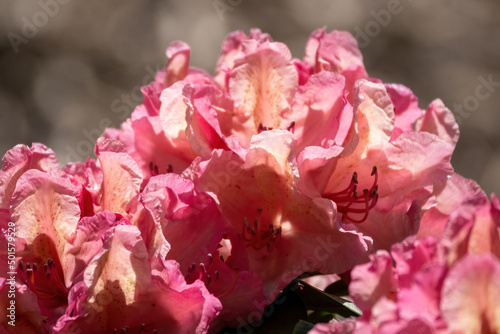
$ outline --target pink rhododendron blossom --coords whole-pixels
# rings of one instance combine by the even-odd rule
[[[316,150],[316,156],[309,150],[304,152],[299,158],[299,167],[304,187],[311,193],[318,192],[323,196],[334,201],[344,220],[356,223],[359,230],[374,239],[375,249],[383,248],[388,249],[392,244],[418,232],[421,206],[433,192],[427,188],[444,179],[453,172],[449,161],[454,147],[449,143],[428,132],[400,132],[397,138],[391,142],[395,124],[394,106],[384,86],[364,80],[359,80],[354,92],[354,111],[357,122],[357,128],[346,145],[348,149],[341,152],[336,146],[329,149]]]
[[[145,99],[117,129],[107,129],[95,145],[96,159],[69,163],[60,169],[53,151],[40,144],[14,146],[3,158],[0,173],[0,270],[7,272],[9,260],[18,268],[15,283],[0,277],[0,292],[16,290],[16,332],[79,333],[147,332],[190,333],[217,333],[226,328],[267,326],[282,301],[289,306],[300,299],[301,318],[316,316],[317,306],[292,288],[301,288],[300,283],[289,284],[301,275],[310,275],[307,281],[343,294],[349,283],[348,301],[332,295],[321,296],[335,303],[335,317],[329,324],[316,324],[310,333],[494,333],[500,331],[499,287],[500,265],[500,205],[495,194],[490,201],[477,184],[454,173],[450,160],[460,134],[452,112],[438,98],[422,110],[414,93],[402,84],[387,84],[368,75],[355,39],[348,32],[315,30],[307,40],[304,59],[294,58],[287,46],[254,28],[249,35],[237,30],[226,37],[213,76],[190,65],[191,49],[185,42],[175,41],[166,49],[167,65],[140,89]],[[341,319],[339,314],[358,314],[363,311],[359,319]],[[12,331],[4,317],[0,326],[6,332]],[[4,315],[8,301],[4,295],[1,300]],[[279,294],[285,299],[270,305]],[[6,253],[14,245],[16,254]]]
[[[258,273],[264,283],[264,293],[271,300],[295,277],[303,272],[315,270],[326,273],[345,271],[365,257],[371,242],[363,238],[352,226],[339,224],[333,202],[322,198],[312,199],[300,193],[297,188],[293,135],[289,131],[271,130],[253,137],[251,146],[243,158],[230,151],[215,150],[209,160],[198,160],[193,167],[194,181],[200,188],[212,194],[218,203],[222,214],[228,219],[232,229],[230,236],[233,250],[244,254],[239,268],[248,270]],[[327,249],[319,250],[322,246]]]
[[[224,325],[237,326],[236,317],[246,318],[249,313],[256,311],[260,313],[266,304],[262,289],[262,283],[257,274],[237,268],[233,265],[232,258],[221,258],[218,251],[223,237],[230,230],[228,222],[224,219],[212,198],[207,194],[196,191],[192,181],[173,174],[153,176],[141,195],[141,201],[160,226],[164,235],[170,246],[166,259],[174,259],[179,263],[181,271],[188,283],[201,279],[205,284],[209,292],[219,299],[223,305],[223,309],[211,328],[218,328]]]
[[[162,261],[149,265],[147,250],[137,228],[130,225],[118,225],[108,230],[104,237],[104,245],[85,270],[82,282],[74,286],[70,295],[70,305],[65,316],[61,317],[54,330],[55,333],[80,330],[97,333],[111,332],[125,328],[131,331],[145,330],[163,332],[169,330],[179,333],[207,333],[209,325],[221,309],[220,302],[207,292],[202,282],[197,281],[190,285],[186,284],[180,273],[175,261]]]
[[[480,199],[473,201],[466,201],[455,209],[446,228],[443,239],[437,240],[432,237],[418,239],[414,236],[392,247],[391,254],[381,250],[372,256],[369,263],[355,267],[351,274],[352,279],[349,289],[354,302],[363,310],[363,315],[356,320],[354,327],[339,332],[344,333],[391,333],[414,328],[409,332],[442,333],[497,333],[500,328],[498,296],[500,292],[500,260],[497,253],[498,241],[498,200],[493,194],[491,202]],[[336,323],[332,321],[331,325],[317,325],[316,332],[338,333]]]

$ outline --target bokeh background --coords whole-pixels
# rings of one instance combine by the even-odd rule
[[[165,49],[174,40],[183,40],[192,47],[191,64],[212,73],[224,38],[231,31],[241,29],[247,32],[253,27],[258,27],[276,40],[287,44],[295,57],[302,57],[307,36],[315,29],[326,25],[328,31],[335,29],[347,30],[355,34],[360,44],[369,74],[386,82],[402,83],[411,88],[419,98],[420,107],[424,108],[435,98],[440,97],[450,109],[457,113],[460,104],[469,106],[464,117],[460,117],[461,137],[453,158],[455,170],[465,176],[477,180],[487,193],[500,191],[500,1],[486,0],[401,1],[331,0],[189,0],[185,1],[121,0],[40,0],[26,1],[0,0],[0,141],[0,156],[17,143],[41,142],[55,150],[61,163],[73,160],[83,160],[92,150],[92,144],[106,126],[118,127],[121,122],[142,100],[138,94],[140,86],[152,80],[151,73],[166,64]],[[493,80],[497,85],[485,87],[483,82]],[[396,12],[391,14],[387,8],[398,4]]]

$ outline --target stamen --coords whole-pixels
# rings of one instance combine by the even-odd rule
[[[24,281],[27,286],[37,295],[38,299],[58,299],[66,301],[67,300],[68,290],[65,285],[61,267],[59,263],[49,258],[43,266],[44,270],[42,271],[38,270],[38,265],[35,263],[26,263],[26,269],[20,261],[19,268],[20,270],[19,275],[20,281]]]
[[[159,171],[158,165],[154,164],[153,161],[150,161],[149,164],[149,168],[151,176],[155,176],[160,174]]]
[[[378,200],[378,172],[376,166],[374,166],[371,172],[371,176],[374,176],[374,181],[370,189],[363,189],[363,195],[360,199],[357,192],[358,176],[356,172],[354,172],[349,185],[343,190],[338,192],[325,194],[324,197],[328,198],[335,202],[337,205],[338,212],[342,214],[344,219],[352,223],[362,223],[368,218],[369,212],[372,208],[374,208]]]
[[[266,127],[262,125],[264,124],[260,123],[259,124],[257,131],[259,134],[263,132],[264,131],[272,130],[274,128],[270,127]]]
[[[243,223],[241,236],[245,243],[246,247],[252,247],[257,250],[259,250],[265,247],[270,251],[276,243],[280,238],[281,234],[281,225],[275,228],[274,224],[270,223],[266,226],[262,221],[262,209],[258,208],[256,218],[254,219],[253,226],[254,227],[250,226],[246,217],[244,218]]]

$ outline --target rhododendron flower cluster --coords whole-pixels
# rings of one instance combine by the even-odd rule
[[[369,77],[355,40],[348,32],[315,30],[307,40],[304,59],[293,58],[287,46],[254,28],[248,36],[239,30],[227,36],[213,76],[190,65],[190,46],[174,41],[167,50],[168,63],[142,91],[145,100],[118,129],[107,129],[95,144],[96,159],[69,163],[60,168],[54,152],[41,144],[18,145],[4,155],[0,177],[1,269],[7,273],[8,223],[16,225],[16,272],[14,286],[5,278],[0,278],[2,310],[10,303],[4,292],[13,286],[16,292],[16,326],[12,328],[2,316],[2,331],[25,333],[212,333],[258,323],[276,298],[301,275],[337,274],[348,283],[351,298],[363,314],[358,318],[315,325],[311,332],[447,332],[468,328],[472,334],[500,332],[499,286],[500,264],[499,204],[495,196],[490,202],[476,184],[453,173],[450,159],[460,134],[452,113],[437,99],[423,111],[411,90],[399,84],[385,84],[379,79]],[[473,312],[467,305],[476,305]]]

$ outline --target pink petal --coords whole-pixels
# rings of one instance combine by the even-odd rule
[[[307,334],[350,334],[355,332],[356,324],[352,319],[347,319],[344,321],[340,321],[332,320],[329,324],[320,323],[316,324]]]
[[[342,147],[334,145],[334,146],[327,148],[313,146],[305,147],[302,151],[297,159],[298,169],[299,167],[300,182],[299,187],[304,193],[312,197],[319,197],[319,193],[323,192],[331,175],[331,170],[334,169],[337,159],[336,159],[343,151]]]
[[[420,206],[415,201],[407,200],[389,210],[380,210],[377,206],[371,210],[366,221],[357,225],[358,230],[365,235],[370,236],[373,240],[373,250],[381,249],[390,250],[391,246],[396,243],[403,241],[407,236],[414,235],[419,231],[420,211]]]
[[[374,160],[372,165],[376,165],[381,176],[379,179],[379,195],[382,197],[390,195],[384,205],[385,208],[389,208],[399,201],[411,191],[443,181],[448,176],[452,174],[453,169],[450,163],[450,159],[454,148],[449,144],[439,139],[434,135],[424,132],[411,132],[401,134],[397,139],[384,148]]]
[[[52,169],[58,169],[58,163],[53,151],[41,144],[33,143],[31,149],[24,145],[17,145],[6,153],[2,159],[2,168],[0,171],[0,209],[8,209],[10,204],[11,197],[15,189],[17,181],[22,174],[29,169],[37,169],[46,172]]]
[[[425,114],[416,124],[416,131],[423,131],[435,134],[443,140],[450,143],[454,148],[459,138],[459,129],[452,112],[447,108],[446,108],[441,100],[437,99],[430,104]]]
[[[244,142],[248,141],[247,134],[241,126],[233,121],[233,107],[232,102],[218,88],[213,85],[201,85],[193,87],[185,87],[184,94],[188,106],[187,117],[188,127],[186,131],[189,142],[194,151],[201,155],[209,155],[213,149],[229,149],[230,143],[227,137],[234,134]]]
[[[103,246],[103,242],[102,238],[109,229],[118,225],[127,225],[131,224],[119,214],[112,214],[106,211],[95,214],[95,216],[82,218],[78,223],[76,230],[74,239],[68,247],[67,264],[68,262],[68,279],[73,282],[79,274],[83,272],[94,256],[100,252]]]
[[[446,267],[442,265],[432,265],[423,268],[422,270],[414,275],[414,279],[415,283],[409,287],[403,287],[398,293],[398,297],[399,314],[401,318],[410,321],[416,319],[423,321],[430,326],[434,326],[440,320],[441,314],[439,306],[440,297],[440,292],[444,277],[447,271]]]
[[[272,41],[269,35],[261,32],[259,29],[252,29],[249,37],[242,31],[236,31],[229,34],[223,42],[221,54],[217,63],[214,76],[215,80],[220,88],[224,90],[227,88],[227,80],[229,80],[230,71],[234,66],[234,60],[240,51],[241,51],[243,42],[247,40],[252,39],[262,42],[268,41]]]
[[[298,74],[293,64],[290,52],[284,44],[266,42],[260,43],[254,40],[248,40],[243,43],[242,51],[234,61],[235,65],[231,73],[231,78],[229,84],[229,92],[234,102],[236,117],[239,123],[243,124],[249,134],[256,134],[260,124],[267,128],[280,128],[281,120],[285,114],[290,112],[290,105],[298,85]]]
[[[356,266],[351,273],[351,282],[349,286],[350,295],[355,303],[363,311],[369,312],[374,305],[380,298],[384,296],[389,298],[397,291],[398,287],[396,275],[392,266],[392,260],[388,252],[384,251],[378,251],[370,257],[370,262],[366,264]]]
[[[293,61],[294,64],[298,73],[299,79],[299,86],[306,84],[312,74],[314,73],[313,68],[309,63],[294,58]]]
[[[145,243],[148,253],[149,259],[158,257],[165,258],[167,255],[171,247],[165,238],[160,223],[154,219],[153,214],[145,207],[141,201],[141,193],[129,202],[128,208],[132,216],[130,219],[131,223],[139,228],[141,236]]]
[[[74,192],[73,186],[68,177],[61,173],[52,173],[48,174],[37,170],[28,170],[19,180],[13,196],[11,210],[12,220],[16,225],[18,232],[17,237],[25,240],[34,253],[38,257],[45,263],[49,258],[53,258],[54,254],[51,254],[50,247],[45,242],[46,238],[53,242],[58,256],[62,263],[64,272],[68,270],[65,260],[69,247],[70,242],[72,242],[80,215],[80,208]],[[65,282],[68,287],[72,281],[66,274]]]
[[[109,285],[111,283],[116,286],[115,291],[120,290],[125,304],[131,304],[135,299],[139,291],[146,291],[151,281],[149,264],[147,260],[147,250],[140,236],[140,232],[136,227],[129,225],[117,225],[105,233],[103,240],[103,247],[99,253],[95,256],[86,268],[84,274],[84,282],[89,290],[88,295],[95,298],[101,293],[105,294],[113,291]]]
[[[68,163],[61,169],[69,175],[73,184],[74,184],[81,211],[81,217],[89,216],[93,216],[98,202],[98,195],[102,182],[102,171],[95,160],[88,158],[86,162],[82,162]]]
[[[476,182],[465,178],[455,173],[451,177],[439,183],[434,186],[434,193],[438,203],[433,207],[426,211],[421,220],[418,235],[419,238],[429,236],[442,237],[446,224],[450,216],[457,207],[465,201],[472,201],[487,200],[486,195]]]
[[[162,174],[170,171],[175,172],[181,172],[187,167],[197,155],[194,151],[185,145],[189,143],[177,143],[175,147],[163,131],[159,117],[143,117],[132,122],[132,126],[135,138],[134,151],[130,152],[131,156],[139,163],[146,179],[159,173]],[[181,146],[187,150],[180,150]]]
[[[324,70],[342,74],[346,77],[346,87],[350,92],[356,81],[363,78],[369,78],[364,67],[362,55],[358,47],[357,42],[353,36],[349,33],[344,31],[333,31],[327,34],[324,29],[318,29],[312,33],[306,45],[305,61],[315,67],[315,73]]]
[[[111,139],[99,138],[96,145],[95,151],[101,165],[103,176],[103,181],[101,189],[102,198],[101,203],[102,210],[107,210],[113,213],[127,214],[125,208],[127,204],[139,191],[142,180],[142,173],[136,162],[127,154],[124,146],[119,141]]]
[[[500,258],[500,217],[498,209],[497,198],[492,196],[491,204],[486,198],[480,198],[474,201],[465,202],[455,210],[451,216],[443,234],[443,244],[446,249],[447,261],[451,264],[468,254],[481,254],[490,253],[495,255]]]
[[[391,141],[395,140],[401,133],[413,131],[413,126],[416,120],[423,115],[423,111],[418,106],[418,99],[409,88],[399,84],[384,84],[394,106],[395,116],[395,126],[391,137]]]
[[[161,125],[166,137],[173,143],[185,144],[184,145],[176,148],[180,150],[189,149],[189,144],[188,144],[185,132],[187,126],[186,119],[186,112],[187,106],[184,102],[184,98],[182,94],[183,90],[187,83],[182,81],[178,81],[170,87],[164,90],[161,94],[161,107],[159,113]]]
[[[166,88],[164,84],[157,82],[153,81],[148,85],[141,87],[141,91],[144,97],[144,106],[147,111],[149,116],[158,116],[161,105],[160,96],[162,91]]]
[[[190,50],[189,46],[185,43],[180,41],[175,41],[170,44],[166,51],[166,55],[169,61],[166,67],[166,75],[164,84],[167,88],[172,85],[176,82],[184,79],[188,73],[190,56]]]
[[[440,262],[437,254],[438,250],[436,239],[429,237],[423,239],[417,240],[415,236],[412,236],[399,243],[392,245],[391,252],[397,267],[398,277],[400,287],[409,287],[414,281],[415,274],[424,268],[431,265],[439,264]]]
[[[449,272],[443,284],[441,304],[441,309],[444,317],[448,324],[450,330],[461,331],[472,334],[477,333],[498,333],[500,330],[500,302],[500,263],[498,259],[488,254],[479,256],[468,256],[458,262]]]
[[[175,174],[157,175],[151,179],[141,195],[141,201],[145,207],[152,215],[155,221],[163,229],[163,234],[171,247],[167,259],[174,259],[180,263],[181,271],[185,274],[193,263],[197,264],[205,260],[208,254],[215,250],[221,239],[223,234],[228,231],[228,226],[214,202],[208,195],[197,192],[192,181],[184,179]]]
[[[306,84],[298,89],[292,105],[293,113],[287,116],[288,122],[295,121],[295,133],[298,143],[298,151],[301,151],[304,147],[314,145],[318,146],[327,141],[334,141],[339,145],[343,145],[352,121],[352,107],[345,98],[345,80],[343,76],[327,72],[322,72],[312,76]]]

